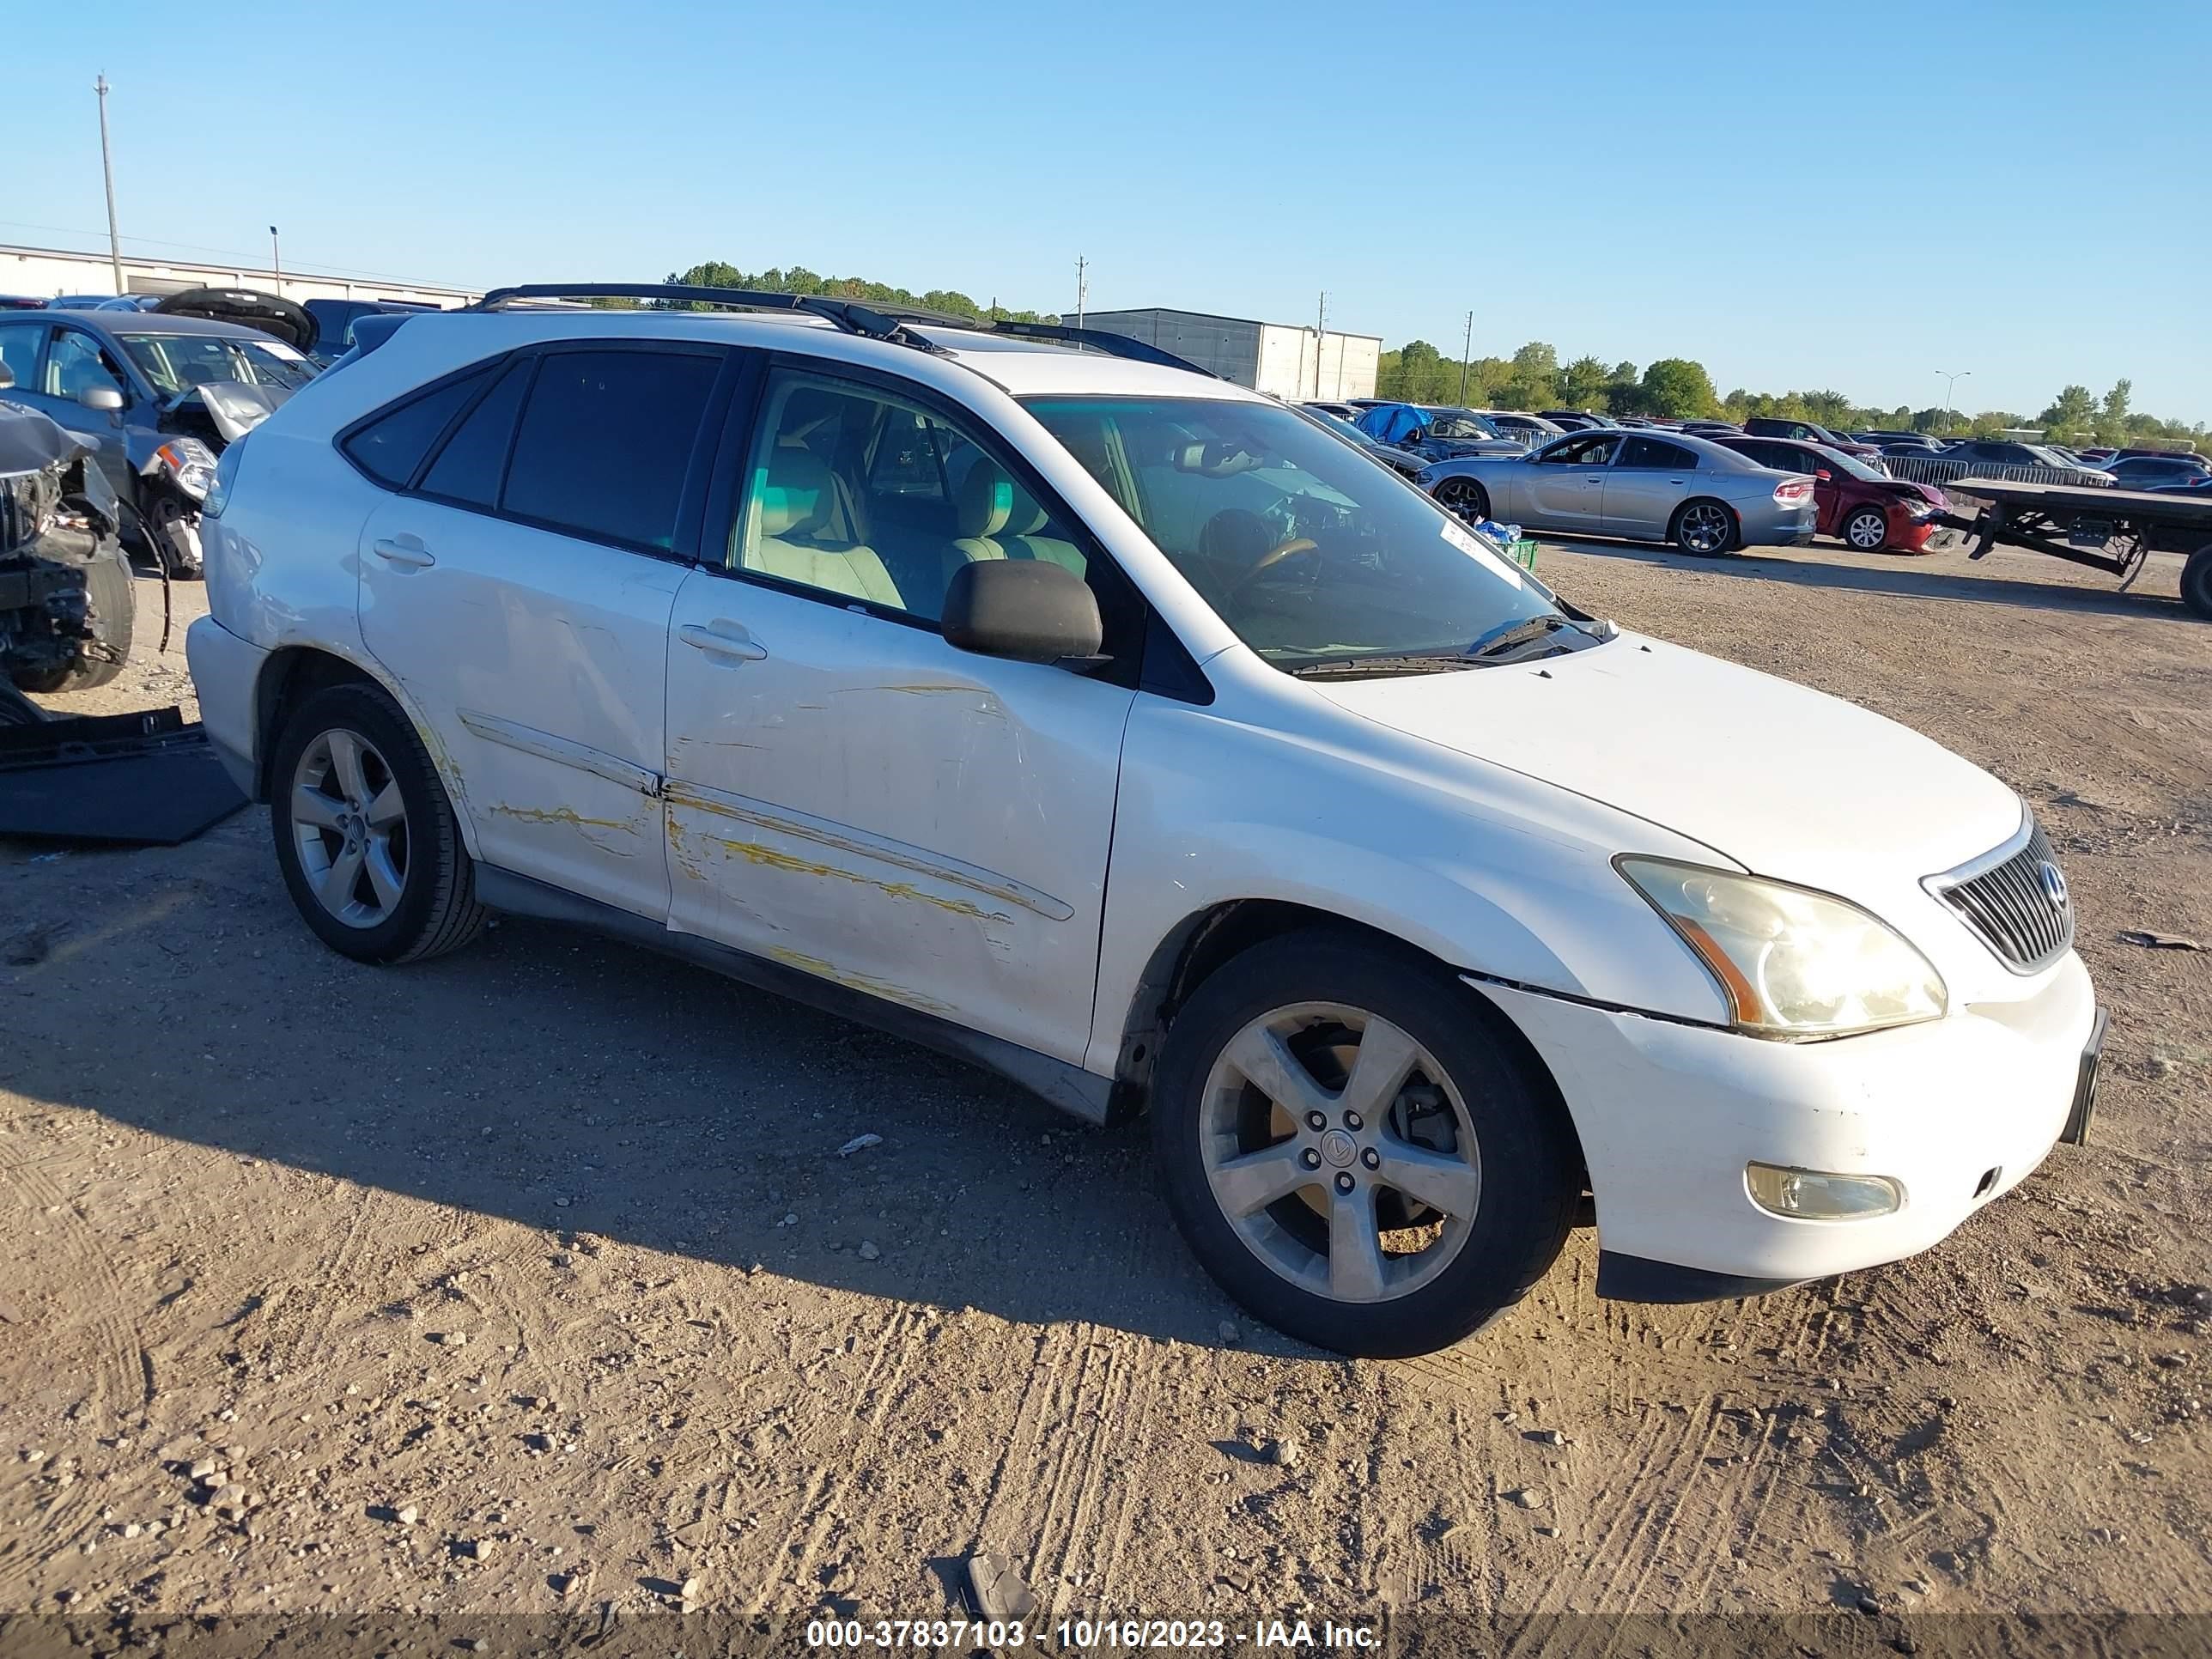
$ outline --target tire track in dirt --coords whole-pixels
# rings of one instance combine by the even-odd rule
[[[147,1357],[119,1311],[127,1304],[126,1291],[100,1243],[98,1233],[33,1159],[8,1164],[0,1193],[14,1200],[12,1215],[0,1210],[0,1235],[19,1241],[31,1237],[40,1219],[52,1223],[46,1234],[56,1245],[55,1298],[88,1310],[82,1323],[48,1334],[48,1369],[57,1376],[71,1370],[70,1336],[82,1334],[93,1352],[78,1364],[88,1386],[68,1415],[104,1431],[120,1415],[144,1403]],[[37,1566],[97,1516],[99,1483],[81,1478],[64,1486],[47,1505],[31,1540],[18,1534],[14,1549],[0,1559],[0,1605],[21,1605],[21,1593]]]
[[[795,1508],[769,1553],[764,1577],[748,1605],[747,1617],[756,1619],[769,1613],[780,1587],[799,1591],[820,1559],[821,1552],[838,1519],[837,1508],[858,1472],[864,1448],[878,1436],[923,1341],[929,1322],[920,1310],[902,1305],[893,1308],[884,1321],[854,1396],[856,1405],[873,1398],[873,1406],[849,1414],[832,1445],[817,1452]]]

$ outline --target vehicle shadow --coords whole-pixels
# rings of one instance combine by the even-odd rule
[[[2002,563],[1967,564],[1962,551],[1921,558],[1899,556],[1894,563],[1875,565],[1843,562],[1860,556],[1819,546],[1796,550],[1750,549],[1738,554],[1709,558],[1686,555],[1662,545],[1546,538],[1543,546],[1574,555],[1616,559],[1747,580],[1917,599],[1999,604],[2080,614],[2107,615],[2202,625],[2174,597],[2178,562],[2156,556],[2135,587],[2123,593],[2113,579],[2084,569],[2079,573],[2083,582],[2106,582],[2103,588],[1985,574],[2004,568]],[[2021,554],[2063,574],[2071,574],[2063,562]],[[1991,560],[2006,558],[2001,548]]]
[[[1246,1322],[1188,1256],[1158,1194],[1141,1127],[1096,1131],[975,1068],[643,950],[552,925],[507,921],[464,951],[408,968],[362,968],[328,951],[300,923],[276,876],[260,813],[244,814],[188,848],[15,865],[5,936],[29,927],[49,941],[34,963],[0,968],[0,1002],[15,1041],[0,1046],[0,1085],[37,1103],[82,1109],[149,1133],[543,1230],[554,1250],[583,1236],[882,1297],[1038,1323],[1088,1320],[1161,1339],[1215,1346],[1232,1318],[1249,1346],[1287,1356],[1312,1352]],[[840,1154],[863,1134],[882,1141]]]

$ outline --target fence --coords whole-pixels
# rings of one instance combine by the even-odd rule
[[[1993,465],[1936,458],[1909,459],[1893,452],[1885,455],[1884,461],[1893,477],[1937,486],[1948,492],[1962,488],[1960,481],[1968,479],[2055,484],[2070,487],[2109,487],[2115,482],[2109,474],[2068,468],[2027,465]]]

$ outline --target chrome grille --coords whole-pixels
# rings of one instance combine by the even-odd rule
[[[1929,893],[1954,911],[2008,968],[2020,974],[2037,972],[2065,954],[2074,939],[2075,919],[2069,896],[2046,836],[2032,818],[2023,827],[2025,841],[2017,836],[1990,854],[1923,883]]]

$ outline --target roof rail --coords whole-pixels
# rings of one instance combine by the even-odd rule
[[[988,331],[1029,338],[1062,343],[1097,350],[1103,354],[1182,370],[1211,378],[1224,378],[1161,349],[1134,338],[1109,331],[1050,324],[1001,320],[988,324]]]
[[[887,312],[850,300],[713,286],[660,283],[524,283],[490,290],[469,310],[482,312],[503,311],[514,301],[538,299],[625,298],[684,302],[734,309],[801,311],[823,317],[845,332],[904,345],[939,355],[945,349],[914,332],[905,319],[965,325],[961,319],[905,307]]]

